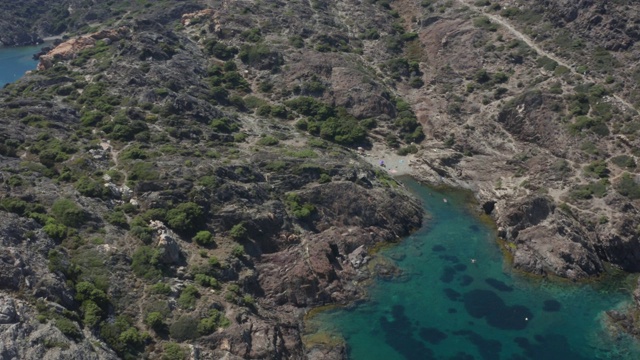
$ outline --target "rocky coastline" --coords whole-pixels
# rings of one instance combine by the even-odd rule
[[[371,248],[402,238],[421,225],[421,209],[391,177],[408,174],[423,182],[469,189],[477,196],[482,211],[493,218],[517,269],[540,276],[557,276],[577,282],[604,274],[609,264],[629,272],[639,271],[640,243],[637,112],[627,101],[635,93],[594,58],[589,75],[554,55],[555,49],[519,27],[533,14],[525,5],[506,11],[499,6],[461,0],[452,2],[399,0],[364,6],[357,0],[303,3],[202,2],[193,0],[163,7],[127,5],[116,16],[99,7],[82,15],[96,26],[42,54],[39,70],[2,90],[0,107],[2,183],[0,354],[7,357],[76,358],[161,357],[169,348],[203,358],[345,359],[345,348],[304,347],[301,335],[305,311],[316,306],[350,303],[364,295],[360,284],[373,275],[365,264]],[[586,2],[562,20],[548,13],[550,24],[584,27],[585,15],[606,10]],[[601,58],[622,61],[629,45],[594,49]],[[40,40],[7,30],[3,44]],[[632,317],[610,314],[634,329]],[[87,286],[94,286],[93,297],[81,294]]]

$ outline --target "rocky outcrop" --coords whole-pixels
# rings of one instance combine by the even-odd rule
[[[553,112],[549,108],[548,103],[556,101],[553,97],[534,90],[535,91],[529,91],[511,100],[502,108],[497,117],[497,121],[511,134],[520,141],[532,143],[550,150],[555,154],[562,156],[563,148],[573,140],[569,137],[564,135],[562,125],[555,120]]]
[[[170,230],[160,221],[150,221],[150,228],[156,231],[157,241],[155,245],[159,252],[159,260],[166,264],[174,264],[179,262],[182,256],[180,246],[176,240],[178,237],[174,232]]]
[[[129,31],[129,28],[124,26],[119,28],[111,30],[104,30],[88,35],[68,40],[58,45],[46,54],[40,56],[40,61],[38,65],[38,70],[44,70],[49,68],[53,65],[55,61],[72,59],[76,57],[78,53],[85,49],[94,47],[97,40],[101,40],[106,41],[107,45],[115,41],[119,40],[128,35]]]
[[[403,195],[395,194],[391,196],[381,191],[370,192],[350,182],[339,182],[317,187],[303,195],[313,200],[320,213],[334,213],[331,223],[326,223],[327,217],[315,223],[316,233],[307,233],[300,236],[300,246],[287,248],[283,251],[263,256],[258,268],[260,274],[258,281],[270,304],[277,305],[289,304],[299,307],[315,306],[333,303],[347,303],[357,298],[363,290],[353,284],[352,280],[364,280],[370,275],[365,267],[360,267],[348,259],[381,242],[395,240],[421,225],[421,210],[414,201]],[[393,205],[396,210],[394,214],[389,214],[383,210]]]
[[[0,295],[0,359],[33,359],[37,358],[46,360],[61,359],[75,360],[83,359],[106,360],[119,358],[112,352],[107,349],[95,338],[87,333],[87,338],[77,341],[69,340],[53,323],[42,324],[35,320],[35,311],[25,302],[13,300],[12,298]]]
[[[507,248],[513,252],[514,266],[527,272],[541,275],[549,273],[571,279],[578,279],[600,274],[604,269],[601,259],[597,256],[593,245],[596,241],[595,237],[581,230],[581,225],[576,223],[575,219],[556,208],[553,200],[547,197],[535,197],[510,206],[497,220],[502,226],[499,230],[499,235],[515,246]]]
[[[589,38],[608,50],[617,51],[626,50],[640,39],[640,34],[635,21],[640,15],[637,9],[627,6],[627,8],[610,6],[608,4],[595,1],[588,1],[540,0],[534,2],[536,7],[544,7],[546,16],[557,26],[568,27],[579,34],[581,38]],[[624,17],[627,21],[619,21]]]
[[[213,19],[215,12],[213,9],[206,9],[191,13],[183,14],[181,18],[181,25],[188,26],[195,22],[205,21],[208,19]]]

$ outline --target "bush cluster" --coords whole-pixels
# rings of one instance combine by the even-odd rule
[[[286,102],[285,105],[302,115],[307,116],[307,118],[299,121],[296,125],[300,130],[305,130],[311,134],[339,144],[352,146],[364,143],[366,139],[367,129],[356,119],[352,116],[343,108],[335,108],[322,103],[310,97],[298,97]]]
[[[615,187],[618,192],[622,195],[627,197],[631,199],[640,199],[640,185],[634,178],[634,176],[628,173],[624,173],[616,184]]]
[[[287,207],[291,213],[295,218],[300,220],[304,220],[308,219],[315,213],[316,209],[314,205],[308,202],[302,203],[300,197],[294,193],[290,193],[286,195],[285,203]]]

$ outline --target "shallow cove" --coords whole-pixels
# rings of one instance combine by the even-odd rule
[[[36,68],[38,61],[32,59],[33,54],[39,52],[42,47],[46,46],[46,44],[39,44],[41,45],[13,47],[0,47],[0,87],[1,87],[8,83],[16,81],[24,75],[26,71],[37,69]]]
[[[496,243],[496,232],[472,213],[467,204],[468,194],[452,191],[440,191],[425,187],[410,179],[402,179],[407,188],[423,201],[425,209],[432,217],[423,228],[395,247],[382,251],[380,255],[392,258],[405,274],[400,281],[377,280],[370,288],[369,300],[349,308],[327,310],[308,320],[307,327],[317,335],[324,332],[326,336],[315,336],[326,339],[340,335],[348,344],[350,360],[387,359],[640,359],[640,349],[635,341],[623,335],[612,336],[606,328],[603,311],[622,306],[631,299],[624,279],[597,286],[585,284],[560,284],[540,279],[535,280],[512,273]]]

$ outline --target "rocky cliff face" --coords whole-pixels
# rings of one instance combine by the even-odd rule
[[[622,3],[599,5],[591,2],[377,1],[272,2],[195,0],[172,3],[115,2],[108,12],[99,5],[64,4],[92,25],[44,57],[39,71],[2,90],[0,106],[0,150],[2,165],[0,279],[4,305],[0,309],[4,356],[67,358],[153,357],[313,359],[346,357],[346,349],[302,344],[303,314],[312,306],[350,302],[364,293],[358,285],[371,276],[366,264],[371,247],[402,237],[421,224],[421,209],[381,167],[371,165],[359,154],[380,148],[412,156],[415,176],[428,181],[473,189],[486,212],[494,217],[517,268],[540,275],[552,274],[576,280],[603,274],[607,262],[627,271],[637,271],[640,183],[637,173],[638,123],[633,86],[625,77],[634,71],[624,60],[634,54],[633,26],[615,27],[618,16],[634,17],[633,6]],[[26,338],[43,339],[45,347],[29,347]]]

